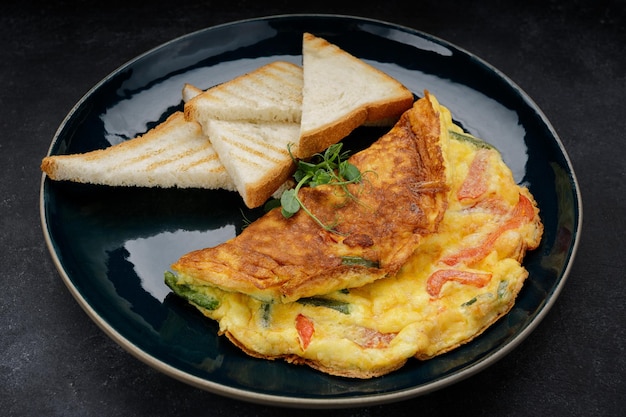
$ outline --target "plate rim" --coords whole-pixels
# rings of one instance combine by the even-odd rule
[[[580,244],[583,221],[583,207],[580,187],[570,158],[558,134],[543,111],[527,93],[504,73],[475,54],[449,41],[414,28],[379,19],[345,14],[298,13],[288,14],[267,15],[226,22],[192,31],[157,45],[121,64],[90,88],[71,108],[61,122],[52,139],[46,155],[50,155],[66,125],[81,106],[104,84],[124,69],[159,50],[206,32],[253,22],[286,19],[317,19],[324,18],[364,22],[403,31],[413,36],[432,40],[440,44],[447,45],[472,58],[506,82],[541,119],[557,146],[567,166],[573,193],[577,218],[574,223],[573,242],[567,254],[567,261],[558,281],[532,319],[509,341],[492,353],[476,361],[469,366],[425,385],[379,394],[367,394],[350,397],[316,398],[267,394],[228,386],[185,372],[149,354],[133,343],[100,316],[73,284],[69,275],[63,266],[52,240],[46,214],[45,183],[49,180],[45,174],[41,173],[39,204],[40,221],[46,246],[54,264],[67,289],[92,321],[109,337],[138,360],[179,381],[214,394],[234,399],[272,406],[299,408],[342,408],[378,405],[407,399],[427,394],[461,381],[482,371],[497,362],[516,348],[532,333],[548,314],[563,289],[571,271]]]

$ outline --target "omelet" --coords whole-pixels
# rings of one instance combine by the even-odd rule
[[[441,139],[441,124],[428,99],[421,99],[403,115],[393,128],[368,148],[351,156],[348,161],[360,171],[363,180],[346,185],[347,193],[333,183],[301,188],[298,195],[305,210],[298,211],[294,216],[286,218],[279,209],[274,209],[245,228],[241,234],[222,244],[188,253],[171,266],[184,282],[196,285],[211,285],[226,291],[238,292],[269,302],[287,303],[302,298],[360,286],[397,273],[419,244],[422,237],[436,230],[446,209],[447,181]],[[334,225],[328,229],[320,227],[320,223]]]
[[[436,116],[439,125],[440,147],[445,168],[445,209],[434,231],[420,234],[419,243],[396,272],[360,286],[316,294],[288,302],[278,302],[185,279],[185,275],[166,273],[166,282],[179,295],[186,298],[207,317],[219,322],[219,332],[249,355],[270,360],[282,359],[295,364],[305,365],[332,375],[361,379],[379,377],[400,368],[409,360],[427,360],[471,341],[510,310],[529,273],[522,264],[525,253],[538,247],[543,233],[543,227],[536,202],[528,189],[517,184],[498,151],[482,140],[468,134],[453,123],[449,110],[439,104],[434,96],[427,94],[424,100]],[[412,113],[419,118],[425,113]]]

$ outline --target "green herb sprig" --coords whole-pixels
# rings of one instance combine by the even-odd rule
[[[308,161],[296,160],[291,152],[290,146],[288,146],[289,152],[297,167],[294,177],[297,183],[294,189],[285,190],[280,199],[281,211],[285,218],[289,218],[302,209],[325,230],[333,232],[337,222],[325,224],[308,209],[300,199],[298,194],[301,188],[305,186],[315,187],[321,185],[331,185],[339,187],[347,199],[357,199],[347,188],[348,184],[361,183],[362,175],[359,169],[347,160],[349,152],[342,152],[342,142],[329,146],[324,153],[317,153]]]

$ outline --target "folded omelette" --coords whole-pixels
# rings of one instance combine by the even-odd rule
[[[329,374],[355,378],[377,377],[400,368],[410,358],[426,360],[470,341],[510,310],[528,274],[522,263],[525,254],[539,245],[543,230],[536,202],[528,189],[517,184],[498,151],[484,141],[467,134],[452,122],[451,113],[426,92],[389,132],[368,148],[349,158],[364,174],[363,183],[350,185],[359,199],[346,201],[330,187],[301,188],[301,196],[307,207],[325,222],[336,222],[335,231],[324,230],[302,210],[288,220],[276,208],[248,226],[240,235],[220,245],[192,252],[180,258],[165,275],[166,285],[208,317],[219,322],[219,331],[249,355],[307,365]]]
[[[246,227],[240,235],[218,246],[199,250],[183,256],[171,268],[186,282],[210,285],[225,291],[239,292],[267,302],[291,302],[301,298],[359,286],[396,273],[414,251],[422,236],[436,230],[445,210],[447,188],[439,122],[427,99],[416,103],[389,132],[368,148],[350,157],[349,161],[363,173],[363,181],[348,186],[349,192],[359,198],[348,200],[332,185],[300,188],[299,196],[305,206],[324,224],[337,224],[332,230],[325,230],[309,215],[302,210],[287,220],[279,210],[274,210]]]

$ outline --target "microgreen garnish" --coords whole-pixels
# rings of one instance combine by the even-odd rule
[[[249,226],[252,222],[246,215],[242,209],[240,209],[240,212],[242,216],[242,229],[244,229]]]
[[[297,183],[295,188],[285,191],[281,197],[281,212],[285,218],[289,218],[302,209],[325,230],[332,231],[337,223],[325,224],[310,211],[300,199],[298,194],[300,189],[305,186],[315,187],[321,185],[332,185],[340,188],[347,199],[357,199],[346,187],[350,184],[362,182],[362,175],[358,168],[347,160],[349,152],[342,152],[342,143],[332,144],[324,153],[317,153],[308,161],[296,160],[291,153],[290,147],[288,146],[289,152],[297,167],[294,177]]]

